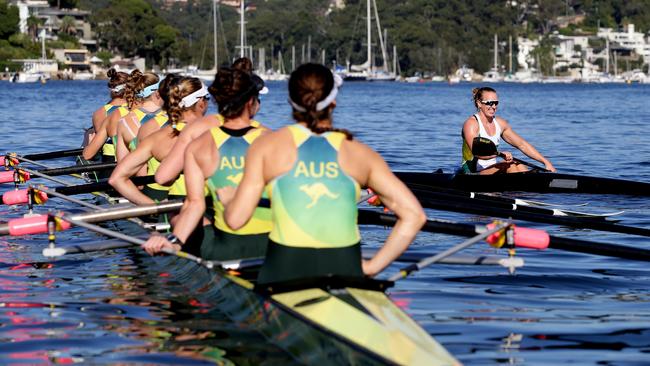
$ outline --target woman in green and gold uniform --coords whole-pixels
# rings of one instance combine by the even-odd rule
[[[338,89],[342,81],[324,66],[316,64],[304,64],[294,71],[289,79],[289,99],[296,123],[259,138],[249,149],[243,179],[236,191],[228,187],[218,190],[218,197],[226,207],[224,217],[226,224],[235,230],[245,227],[257,210],[258,202],[266,191],[271,202],[273,227],[270,233],[266,259],[258,277],[258,284],[329,275],[353,276],[374,275],[380,272],[406,249],[426,220],[422,207],[407,187],[395,177],[380,155],[364,144],[355,140],[348,131],[336,129],[332,124],[332,114],[335,108]],[[357,224],[357,201],[361,185],[370,187],[378,194],[384,204],[397,214],[398,220],[380,251],[370,260],[362,260],[360,248],[360,236]]]
[[[213,226],[204,227],[205,237],[212,240],[204,240],[201,249],[201,256],[205,259],[223,260],[264,256],[268,239],[268,233],[271,229],[271,216],[267,200],[256,207],[247,223],[235,231],[227,226],[223,218],[224,208],[217,198],[216,190],[226,187],[237,187],[243,175],[246,152],[251,143],[264,134],[267,130],[251,120],[259,108],[259,94],[263,87],[257,80],[255,75],[235,69],[221,68],[209,90],[217,103],[219,112],[224,120],[223,125],[211,128],[189,144],[186,150],[183,168],[187,190],[187,197],[175,224],[173,233],[166,238],[159,235],[152,236],[145,245],[145,250],[152,254],[159,252],[163,247],[179,249],[202,220],[206,208],[204,189],[206,185],[213,199],[214,219]]]
[[[162,128],[138,142],[136,149],[130,153],[117,165],[110,178],[109,182],[119,193],[132,202],[139,205],[154,203],[155,199],[147,196],[134,185],[130,178],[139,172],[152,157],[161,162],[167,157],[177,139],[180,132],[185,125],[197,121],[205,114],[208,104],[208,91],[198,78],[183,78],[169,89],[169,103],[164,104],[169,120]],[[175,194],[174,187],[169,190],[169,195]],[[182,194],[183,188],[178,194]]]
[[[144,87],[158,83],[159,79],[157,75],[152,73],[142,73],[137,69],[132,71],[126,83],[124,94],[126,105],[121,105],[103,120],[99,127],[95,129],[95,134],[88,145],[84,147],[82,155],[84,159],[89,160],[93,158],[101,149],[102,153],[102,161],[107,162],[116,162],[117,130],[119,121],[127,115],[132,110],[139,107],[144,100],[138,96]]]

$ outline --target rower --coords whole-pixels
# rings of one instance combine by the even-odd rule
[[[123,72],[119,72],[114,69],[109,69],[106,74],[109,80],[108,85],[111,101],[99,108],[93,113],[92,119],[93,129],[98,130],[103,120],[115,110],[119,107],[126,105],[126,101],[124,98],[124,94],[129,74]]]
[[[159,80],[154,83],[141,88],[141,85],[136,85],[134,89],[139,90],[136,95],[141,101],[140,105],[136,108],[132,109],[125,117],[120,120],[117,127],[116,144],[116,156],[118,161],[122,160],[128,152],[134,150],[137,143],[137,134],[142,124],[154,119],[154,125],[162,126],[167,120],[167,116],[162,108],[163,104],[163,100],[160,95],[159,90],[162,80]],[[146,82],[144,79],[140,81]]]
[[[111,114],[126,106],[125,93],[129,74],[123,72],[119,72],[114,69],[109,69],[106,76],[109,78],[108,85],[111,100],[106,104],[96,110],[92,116],[92,127],[86,130],[82,147],[87,147],[96,134],[96,131],[100,130],[103,121]],[[115,150],[113,145],[104,144],[103,152],[100,157],[96,152],[93,156],[87,155],[88,159],[86,159],[82,156],[78,156],[78,163],[82,165],[90,164],[90,161],[96,162],[99,160],[106,162],[114,161],[115,155]],[[108,177],[107,172],[93,172],[92,175],[95,180],[103,179]]]
[[[224,118],[220,113],[207,115],[197,122],[190,125],[183,129],[169,155],[156,171],[155,175],[156,183],[163,185],[167,185],[176,180],[182,171],[184,160],[184,153],[188,144],[210,129],[222,126],[224,122]],[[263,80],[252,72],[252,62],[245,56],[234,61],[231,68],[250,74],[253,82],[257,83],[256,87],[262,95],[268,93],[268,88],[265,87]],[[216,94],[217,89],[214,84],[208,89],[216,101]],[[261,127],[262,125],[257,120],[251,120],[252,127]],[[255,111],[251,117],[252,118],[258,111]],[[258,99],[258,109],[260,104]]]
[[[245,154],[250,144],[268,130],[252,119],[259,109],[259,94],[264,88],[258,77],[250,73],[235,69],[221,68],[209,90],[218,105],[218,110],[223,119],[223,125],[210,128],[186,147],[184,168],[187,196],[180,214],[176,219],[173,232],[168,238],[158,235],[151,236],[144,248],[151,254],[159,252],[163,248],[178,248],[186,242],[201,220],[206,208],[204,189],[206,183],[211,196],[214,213],[214,225],[204,225],[204,236],[201,248],[201,258],[213,260],[225,260],[258,257],[264,256],[268,240],[268,234],[271,229],[270,211],[266,199],[266,207],[257,207],[247,224],[237,230],[233,230],[225,224],[223,216],[224,208],[217,198],[217,190],[226,186],[237,187],[243,174]]]
[[[103,120],[100,126],[95,132],[95,135],[87,146],[85,146],[82,155],[84,159],[89,160],[101,149],[104,162],[116,162],[115,150],[118,122],[132,110],[140,106],[143,100],[137,97],[137,93],[147,86],[154,84],[158,82],[158,75],[151,73],[142,73],[137,69],[132,71],[126,84],[125,92],[124,96],[127,103],[126,106],[121,106]]]
[[[165,110],[170,120],[159,130],[153,133],[146,138],[138,142],[136,149],[130,153],[117,165],[110,178],[109,182],[119,193],[132,202],[139,205],[153,203],[158,199],[147,196],[134,185],[129,178],[137,174],[152,157],[161,162],[167,157],[177,139],[181,129],[187,124],[191,124],[204,116],[208,106],[208,91],[198,78],[182,78],[174,85],[169,88],[169,103],[165,104]]]
[[[342,80],[323,65],[309,63],[298,67],[291,75],[289,82],[289,100],[296,123],[258,138],[249,149],[243,179],[236,191],[230,186],[218,190],[219,198],[226,208],[224,216],[226,224],[235,230],[245,227],[258,208],[258,204],[266,188],[271,205],[273,223],[265,261],[258,278],[258,284],[329,275],[351,276],[376,275],[404,252],[427,219],[422,208],[412,193],[391,171],[380,155],[366,145],[355,140],[350,132],[332,127],[332,113],[336,106],[336,97]],[[397,214],[397,222],[383,246],[371,260],[361,260],[360,236],[357,224],[357,200],[360,195],[360,185],[372,188],[379,196],[383,203]]]
[[[526,166],[513,159],[512,153],[505,151],[499,153],[505,160],[497,163],[497,155],[477,156],[473,155],[473,142],[476,137],[486,138],[490,140],[498,147],[502,139],[519,150],[527,156],[544,164],[546,169],[552,172],[556,171],[551,162],[547,159],[522,137],[513,130],[507,121],[495,115],[499,101],[495,90],[491,86],[472,89],[472,98],[477,111],[473,116],[468,118],[464,123],[461,135],[463,139],[462,158],[462,163],[459,173],[468,174],[474,173],[485,174],[506,173],[523,172],[529,170]]]

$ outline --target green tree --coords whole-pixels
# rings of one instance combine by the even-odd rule
[[[59,25],[59,32],[65,34],[73,36],[77,34],[77,30],[74,17],[68,16],[66,15],[61,21]]]
[[[0,0],[0,39],[8,39],[8,37],[15,33],[19,31],[19,15],[17,7],[8,5],[5,0]]]
[[[38,30],[41,25],[42,25],[43,21],[43,20],[33,15],[31,15],[27,18],[26,22],[29,34],[33,41],[38,37]]]

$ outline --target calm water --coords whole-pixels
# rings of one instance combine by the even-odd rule
[[[40,254],[46,240],[42,236],[27,238],[0,238],[0,364],[110,363],[137,364],[290,364],[284,353],[198,304],[186,290],[134,249],[70,257],[49,264]],[[475,365],[540,365],[563,364],[650,365],[650,269],[646,263],[554,251],[538,252],[519,250],[527,265],[511,277],[504,268],[471,266],[434,266],[398,284],[391,294],[423,326],[464,363]],[[650,153],[645,108],[650,100],[650,87],[641,85],[517,85],[497,84],[500,99],[499,114],[552,161],[560,171],[650,181]],[[348,83],[341,92],[335,117],[339,125],[355,132],[358,138],[377,149],[394,169],[431,171],[440,168],[451,171],[460,161],[460,125],[473,110],[470,99],[472,85]],[[51,82],[46,85],[15,85],[0,81],[0,152],[13,151],[26,153],[78,147],[83,127],[89,126],[91,113],[106,100],[105,82]],[[565,204],[590,203],[580,210],[605,211],[625,210],[620,222],[650,229],[650,199],[618,196],[554,195],[525,194],[530,198]],[[264,97],[258,119],[275,128],[289,122],[285,83],[270,84],[271,93]],[[649,248],[648,238],[540,225],[528,225],[546,228],[551,234]],[[433,254],[463,240],[446,235],[420,234],[412,249]],[[75,229],[60,236],[62,245],[100,240],[99,236]],[[388,232],[382,228],[363,228],[364,243],[378,247]],[[487,222],[488,218],[430,211],[429,216],[462,221]],[[24,213],[22,208],[0,207],[1,220]],[[467,254],[496,254],[481,244],[466,250]],[[73,210],[73,205],[53,200],[60,209]],[[63,166],[70,161],[51,162]]]

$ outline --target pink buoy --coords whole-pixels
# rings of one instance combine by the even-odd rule
[[[48,231],[47,224],[48,226],[48,215],[38,215],[29,217],[10,220],[8,223],[10,235],[15,236],[38,234],[47,233]],[[64,221],[60,221],[57,230],[67,230],[71,225]]]
[[[4,166],[5,165],[5,161],[6,157],[4,156],[0,156],[0,166]]]
[[[11,171],[1,171],[0,174],[0,183],[6,183],[13,182],[14,180],[14,171],[10,170]]]
[[[2,196],[2,202],[7,205],[12,205],[28,203],[29,199],[28,194],[28,189],[22,189],[20,190],[15,190],[3,193]]]

